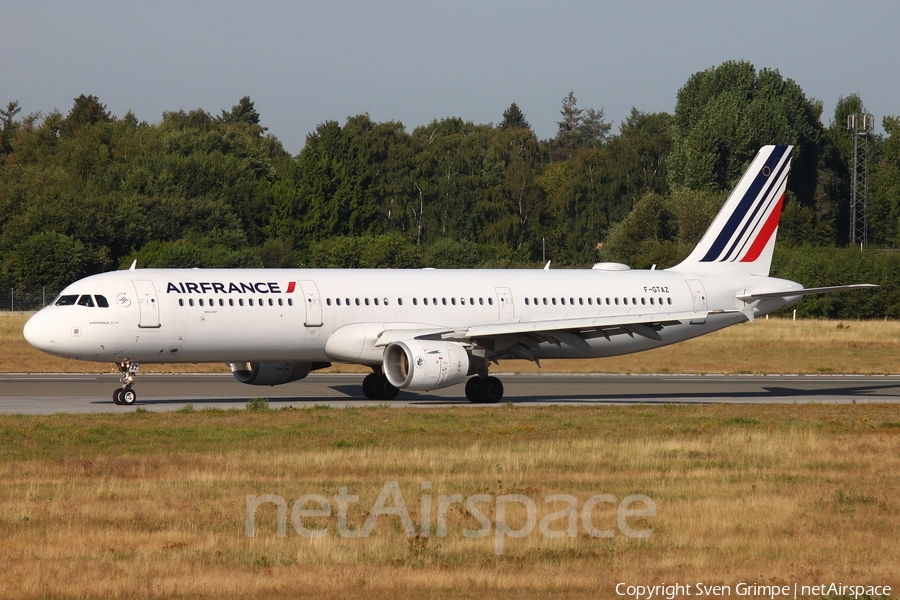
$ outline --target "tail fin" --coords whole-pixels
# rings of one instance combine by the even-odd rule
[[[763,147],[756,156],[698,244],[687,258],[670,270],[697,272],[724,272],[741,271],[754,275],[768,276],[770,268],[777,230],[785,193],[787,177],[790,166],[792,146],[775,145]]]

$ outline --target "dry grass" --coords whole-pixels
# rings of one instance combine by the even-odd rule
[[[0,558],[0,595],[29,598],[162,597],[465,597],[612,597],[615,583],[817,583],[836,581],[900,586],[900,407],[883,405],[719,406],[659,407],[440,409],[408,412],[387,408],[258,412],[228,411],[107,415],[0,416]],[[407,538],[395,516],[381,516],[370,538],[345,540],[336,533],[336,518],[307,518],[305,526],[329,529],[324,539],[311,540],[294,533],[288,516],[286,537],[276,537],[274,507],[259,508],[256,537],[244,537],[246,495],[279,494],[291,505],[303,493],[333,497],[342,485],[361,498],[348,512],[348,526],[360,528],[385,481],[397,480],[415,525],[421,520],[422,481],[431,481],[431,523],[439,494],[524,494],[536,500],[540,518],[561,506],[542,503],[547,494],[572,494],[581,504],[593,494],[648,494],[657,504],[657,516],[629,520],[633,528],[654,528],[648,539],[590,537],[579,523],[576,538],[549,539],[535,531],[522,539],[507,539],[503,555],[493,553],[492,538],[468,539],[461,530],[479,526],[464,510],[450,510],[447,537]],[[615,529],[613,511],[599,508],[593,513],[597,527]],[[510,526],[521,525],[522,514],[512,514]]]
[[[760,319],[754,322],[738,325],[694,340],[639,354],[601,359],[542,361],[542,372],[671,373],[799,373],[897,374],[900,370],[896,357],[900,354],[900,321],[861,321],[843,322],[815,320]],[[30,347],[20,334],[27,315],[0,313],[0,372],[59,372],[98,373],[115,371],[113,365],[75,361],[48,356]],[[218,364],[158,365],[144,364],[142,372],[227,372],[227,366]],[[506,372],[539,372],[538,368],[527,360],[502,361],[500,370]],[[350,365],[336,365],[330,370],[342,372],[368,372],[367,368]]]

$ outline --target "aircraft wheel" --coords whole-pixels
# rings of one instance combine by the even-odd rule
[[[386,381],[384,388],[384,396],[381,398],[387,400],[392,400],[396,398],[401,391],[390,383]]]
[[[478,403],[481,401],[478,392],[478,385],[481,378],[476,375],[468,380],[465,386],[465,394],[467,399],[472,403]]]
[[[137,396],[131,387],[126,387],[121,390],[121,403],[125,405],[132,405],[136,402]]]
[[[489,376],[482,379],[478,384],[478,394],[482,402],[489,403],[497,403],[501,401],[504,391],[502,382],[496,377]]]
[[[366,398],[372,400],[378,399],[376,388],[377,375],[375,373],[371,373],[365,377],[362,384],[363,393]]]
[[[390,383],[385,375],[382,374],[377,376],[375,387],[378,393],[378,399],[387,400],[392,400],[396,398],[400,390]]]
[[[113,400],[116,405],[121,405],[123,404],[122,397],[123,390],[122,388],[118,388],[114,391],[113,396]]]

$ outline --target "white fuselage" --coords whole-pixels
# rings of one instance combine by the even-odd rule
[[[29,321],[24,332],[29,343],[50,354],[90,361],[177,362],[328,361],[380,364],[383,349],[372,345],[383,330],[463,329],[484,324],[559,321],[595,317],[630,317],[706,313],[706,318],[688,320],[661,329],[658,340],[638,335],[599,336],[586,340],[590,348],[544,342],[532,353],[536,359],[615,355],[640,351],[688,339],[747,320],[746,304],[735,296],[803,286],[782,280],[761,276],[645,270],[322,270],[288,269],[194,270],[144,269],[112,272],[88,277],[67,287],[54,305],[44,308]],[[755,306],[754,314],[764,314],[796,300],[799,296],[765,300]],[[361,339],[342,340],[348,330]]]

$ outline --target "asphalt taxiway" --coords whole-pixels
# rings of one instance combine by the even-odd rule
[[[243,408],[250,398],[268,398],[272,408],[326,405],[334,407],[385,405],[396,407],[417,407],[467,405],[462,384],[419,394],[401,392],[397,399],[388,402],[366,400],[361,393],[361,374],[312,374],[303,380],[275,387],[243,385],[227,374],[138,375],[135,387],[139,398],[134,406],[116,406],[111,399],[118,384],[118,375],[31,374],[0,374],[0,413],[36,414],[134,411],[138,408],[149,410],[175,410],[187,404],[195,407]],[[495,373],[505,384],[504,402],[533,406],[557,404],[586,405],[744,403],[900,403],[900,376],[786,375],[643,375],[555,374],[521,375]]]

